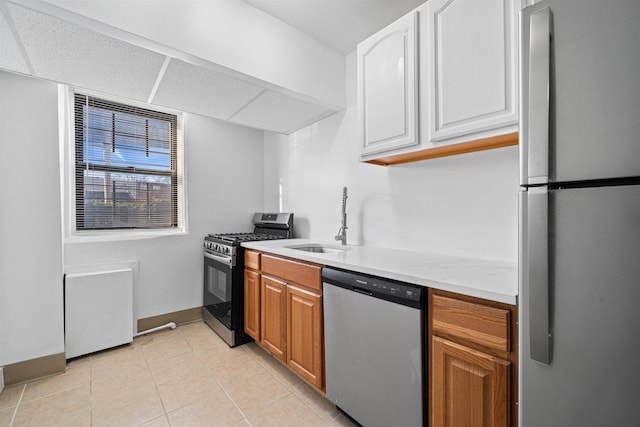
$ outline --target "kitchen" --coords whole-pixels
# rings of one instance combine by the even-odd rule
[[[117,263],[134,259],[139,262],[135,312],[137,320],[189,310],[200,305],[202,286],[201,255],[202,236],[210,232],[248,229],[253,211],[295,211],[297,236],[323,241],[332,240],[340,223],[340,192],[343,186],[349,187],[349,243],[503,261],[516,263],[518,250],[518,147],[509,147],[386,167],[358,162],[357,130],[356,55],[353,51],[344,57],[345,109],[287,136],[273,132],[263,132],[189,113],[185,128],[189,234],[127,241],[78,242],[64,236],[58,154],[58,90],[55,84],[2,72],[1,79],[4,100],[22,100],[2,104],[2,182],[9,184],[16,174],[24,174],[23,164],[37,167],[38,174],[25,183],[38,198],[27,198],[5,184],[1,185],[3,200],[16,201],[3,206],[2,286],[0,297],[0,366],[64,352],[62,291],[59,281],[65,266]],[[52,254],[44,260],[32,256],[34,240],[42,253]],[[14,146],[6,143],[13,140],[29,140],[34,144]],[[27,118],[38,117],[38,128],[29,128]],[[224,179],[239,169],[243,172],[237,180]],[[238,68],[251,66],[235,60]],[[31,230],[32,223],[42,224]],[[21,103],[30,99],[28,107]],[[56,179],[39,180],[43,176]],[[218,203],[230,199],[234,203]]]

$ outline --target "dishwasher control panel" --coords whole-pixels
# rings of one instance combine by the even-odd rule
[[[422,307],[425,301],[426,289],[422,286],[410,284],[389,279],[343,270],[333,268],[325,267],[322,273],[323,282],[329,283],[347,289],[390,301],[417,308]]]

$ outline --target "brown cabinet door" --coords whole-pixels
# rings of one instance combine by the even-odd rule
[[[431,427],[487,427],[508,426],[510,422],[509,416],[510,388],[510,362],[502,360],[490,355],[438,337],[432,337],[432,355]]]
[[[244,270],[244,327],[246,333],[257,341],[260,341],[260,324],[261,320],[260,315],[260,274],[254,271],[248,270]]]
[[[286,363],[286,284],[273,278],[262,275],[261,280],[261,344],[275,356]]]
[[[323,388],[323,364],[322,296],[305,290],[288,285],[287,290],[287,363],[290,368],[319,388]]]

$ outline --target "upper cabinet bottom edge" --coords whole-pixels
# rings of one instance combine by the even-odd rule
[[[364,159],[361,161],[372,164],[386,166],[425,160],[434,158],[450,156],[510,146],[518,145],[518,132],[514,132],[477,140],[447,145],[440,147],[428,148],[407,153],[386,156],[368,160]]]

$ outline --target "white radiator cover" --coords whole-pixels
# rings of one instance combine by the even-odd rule
[[[67,359],[132,342],[133,338],[133,281],[134,273],[133,269],[116,269],[112,270],[68,274],[65,277],[65,351]]]

